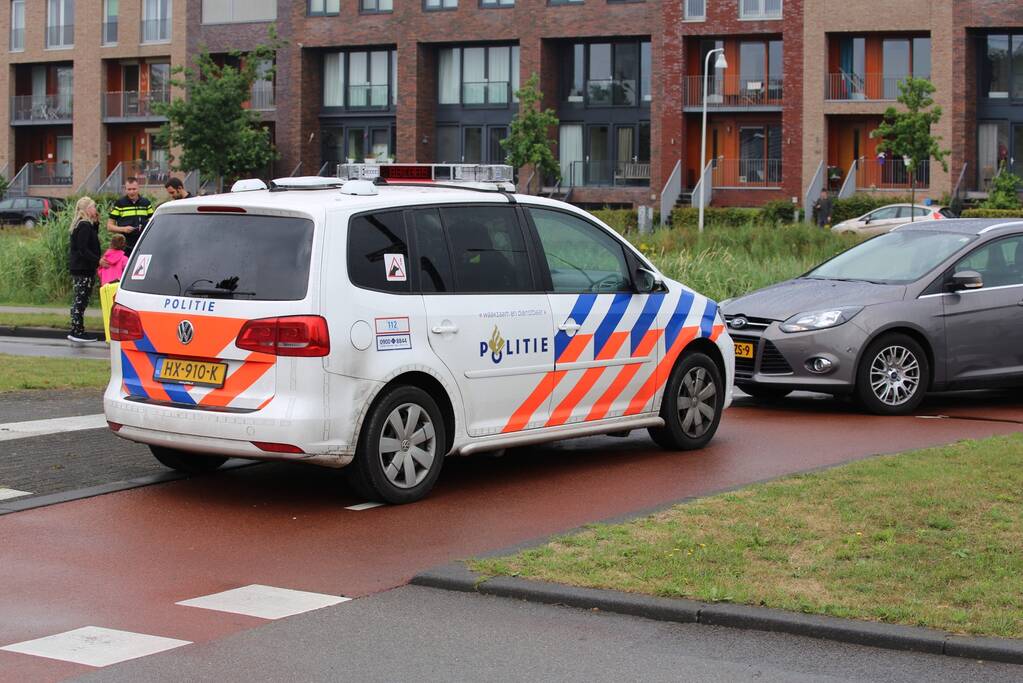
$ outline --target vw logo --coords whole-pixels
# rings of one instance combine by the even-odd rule
[[[181,344],[186,345],[190,343],[194,336],[194,329],[192,324],[189,320],[184,320],[177,326],[177,338]]]
[[[737,316],[731,320],[730,325],[733,329],[742,329],[746,327],[748,323],[747,319],[742,316]]]

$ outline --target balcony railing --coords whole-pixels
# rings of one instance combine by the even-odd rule
[[[25,28],[11,28],[10,45],[10,51],[23,51],[25,48]]]
[[[257,81],[253,83],[249,105],[252,110],[259,111],[271,111],[275,110],[275,94],[273,82],[267,81]]]
[[[170,38],[170,18],[160,18],[158,19],[149,19],[140,21],[140,42],[145,43],[169,42]]]
[[[103,103],[103,118],[135,118],[158,117],[162,116],[154,111],[153,105],[157,103],[166,103],[169,99],[169,92],[164,90],[148,92],[132,91],[117,91],[105,93]]]
[[[134,177],[140,185],[161,186],[170,178],[170,170],[168,161],[148,160],[135,160],[122,162],[122,172],[124,178]]]
[[[364,84],[362,85],[352,85],[348,86],[348,107],[362,109],[380,109],[389,107],[389,86],[386,84]]]
[[[46,33],[46,48],[53,48],[72,47],[74,43],[74,24],[48,26]]]
[[[781,107],[783,101],[783,78],[768,78],[750,79],[727,76],[710,76],[707,81],[707,108]],[[703,107],[704,76],[686,76],[685,83],[684,107]]]
[[[108,21],[103,23],[102,28],[102,41],[104,45],[113,45],[118,42],[119,28],[119,21]]]
[[[73,174],[71,162],[33,162],[28,165],[28,185],[57,185],[68,186],[72,184],[72,180]]]
[[[33,122],[49,123],[60,122],[70,122],[72,118],[72,105],[73,99],[71,94],[60,94],[56,95],[35,95],[15,96],[11,97],[11,120],[16,123]]]
[[[623,106],[636,105],[640,97],[637,80],[629,79],[596,79],[588,80],[586,89],[589,106]]]
[[[882,161],[865,158],[859,160],[856,170],[856,188],[861,191],[878,190],[909,190],[912,186],[912,175],[902,159],[886,159]],[[921,189],[928,189],[930,184],[930,162],[923,162],[915,172],[916,178],[916,188]]]
[[[599,186],[634,187],[648,187],[650,183],[650,172],[651,164],[647,162],[617,161],[577,161],[561,164],[562,179],[561,187]]]
[[[511,97],[510,81],[489,81],[487,82],[463,82],[462,87],[462,106],[503,106],[509,104]]]
[[[895,76],[880,74],[856,74],[839,73],[827,75],[825,99],[843,101],[895,101],[900,94],[899,83],[906,80],[907,75]]]
[[[782,159],[725,159],[719,158],[713,161],[713,185],[715,189],[734,188],[756,188],[780,187],[782,179]]]

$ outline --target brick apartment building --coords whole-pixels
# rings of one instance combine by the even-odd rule
[[[171,95],[166,74],[205,47],[219,56],[263,42],[272,23],[289,43],[277,54],[276,77],[257,82],[250,105],[260,111],[280,150],[279,175],[329,173],[340,160],[370,158],[422,162],[496,162],[503,158],[499,144],[518,108],[513,92],[533,73],[538,73],[545,103],[562,121],[554,136],[562,168],[561,190],[579,204],[661,204],[689,194],[701,177],[700,133],[706,79],[708,180],[715,205],[758,205],[770,200],[812,201],[823,185],[837,191],[904,191],[911,181],[901,160],[882,158],[869,135],[897,94],[897,82],[909,75],[931,78],[945,115],[936,132],[952,150],[948,173],[935,163],[917,171],[917,184],[935,199],[956,189],[983,191],[1001,162],[1023,172],[1023,4],[991,0],[581,0],[12,0],[0,12],[0,30],[10,36],[0,76],[9,97],[0,98],[0,169],[9,178],[18,174],[29,193],[46,195],[96,189],[115,172],[137,173],[153,184],[167,176],[166,154],[151,137],[161,122],[149,105]],[[703,78],[707,54],[722,49],[728,67],[713,70]]]

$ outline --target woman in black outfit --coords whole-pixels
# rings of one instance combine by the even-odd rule
[[[98,233],[98,211],[95,203],[90,197],[82,197],[77,201],[75,214],[70,227],[69,267],[73,284],[73,300],[71,308],[71,330],[67,338],[73,342],[84,343],[98,341],[95,336],[87,335],[84,330],[84,312],[88,304],[95,281],[96,272],[101,260],[101,251]]]

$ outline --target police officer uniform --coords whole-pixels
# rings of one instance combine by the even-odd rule
[[[125,235],[126,241],[125,253],[130,256],[141,235],[141,230],[152,216],[155,210],[149,199],[141,195],[133,202],[125,195],[118,199],[108,214],[118,227],[131,227],[135,229]]]

